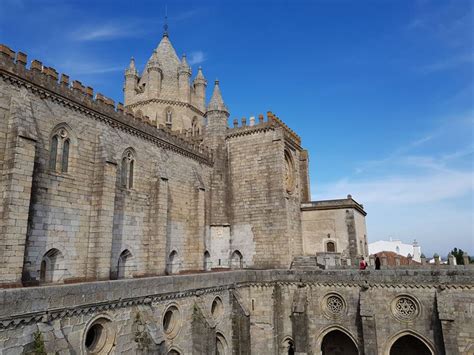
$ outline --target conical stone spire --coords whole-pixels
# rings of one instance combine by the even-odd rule
[[[134,57],[131,57],[130,63],[128,68],[126,69],[125,74],[126,75],[132,75],[137,76],[138,74],[137,70],[136,69]]]
[[[155,49],[148,63],[148,70],[157,68],[161,69],[161,65],[158,58],[157,51],[156,49]]]
[[[181,62],[179,66],[179,72],[183,72],[191,74],[191,68],[188,63],[185,54],[183,54]]]
[[[207,109],[208,113],[210,111],[222,111],[227,113],[228,114],[229,112],[222,98],[222,96],[219,85],[219,81],[217,80],[216,79],[213,93]]]
[[[207,85],[207,82],[204,76],[202,71],[202,67],[200,66],[199,66],[197,75],[196,76],[194,80],[194,84],[200,84]]]

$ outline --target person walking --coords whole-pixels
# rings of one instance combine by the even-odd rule
[[[376,255],[375,264],[375,268],[376,270],[380,270],[381,264],[380,258],[377,256]]]

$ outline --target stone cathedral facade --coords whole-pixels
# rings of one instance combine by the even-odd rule
[[[307,152],[302,146],[301,138],[273,113],[229,122],[230,112],[217,81],[213,83],[211,99],[206,103],[207,81],[200,67],[194,76],[185,56],[179,59],[166,32],[141,71],[132,59],[125,72],[124,105],[111,99],[35,60],[27,68],[27,55],[0,45],[0,192],[3,199],[0,210],[0,353],[13,354],[24,353],[44,346],[48,353],[72,354],[145,353],[170,354],[311,354],[336,352],[377,354],[406,346],[397,343],[399,337],[413,336],[412,344],[432,353],[444,353],[445,349],[468,349],[473,332],[461,334],[448,312],[451,298],[473,300],[457,284],[472,288],[472,274],[468,269],[453,271],[458,278],[419,276],[416,282],[427,285],[421,292],[406,275],[400,275],[400,291],[389,288],[390,277],[373,277],[374,287],[361,283],[358,274],[349,268],[368,255],[364,208],[348,194],[347,198],[325,201],[311,201]],[[370,301],[380,300],[397,321],[384,332],[375,328],[379,311]],[[339,274],[313,270],[319,267],[347,268]],[[439,281],[446,284],[442,296],[435,291]],[[427,323],[434,313],[438,319],[434,328]],[[465,320],[473,324],[472,309]]]

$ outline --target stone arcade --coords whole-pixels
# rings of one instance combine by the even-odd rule
[[[77,82],[34,59],[27,68],[27,55],[0,45],[0,189],[3,199],[0,209],[0,352],[11,355],[45,348],[48,353],[70,354],[145,353],[172,354],[317,354],[321,353],[368,354],[407,353],[407,349],[415,349],[417,354],[472,353],[474,349],[473,270],[467,267],[438,267],[361,273],[351,269],[360,257],[368,255],[364,208],[349,195],[344,200],[310,201],[307,151],[302,148],[300,137],[271,112],[228,124],[229,113],[216,80],[210,102],[206,105],[206,80],[201,67],[191,82],[192,71],[184,56],[179,60],[166,32],[140,74],[133,59],[125,72],[124,106]]]

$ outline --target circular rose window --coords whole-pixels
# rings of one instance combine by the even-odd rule
[[[392,313],[397,319],[402,320],[411,320],[417,317],[419,313],[419,306],[417,301],[413,298],[409,296],[403,295],[404,296],[399,296],[392,301],[391,309]]]
[[[330,318],[338,318],[344,315],[346,311],[346,305],[344,299],[339,294],[333,293],[329,293],[323,298],[322,303],[322,309],[325,315]]]

